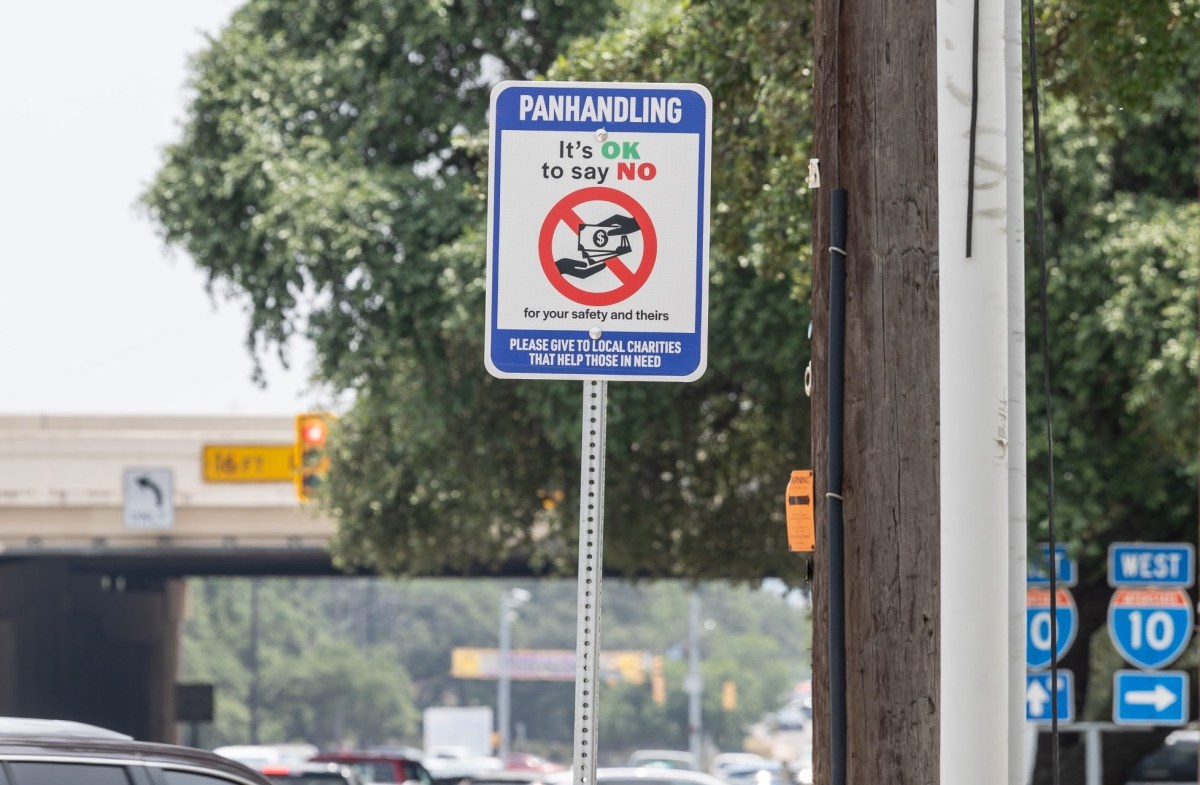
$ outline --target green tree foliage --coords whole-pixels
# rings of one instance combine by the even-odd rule
[[[337,428],[326,506],[339,519],[342,560],[406,574],[492,568],[511,557],[548,571],[573,569],[580,392],[575,383],[495,381],[482,371],[485,96],[498,77],[700,82],[714,95],[709,372],[697,384],[611,385],[605,563],[634,575],[802,579],[802,565],[784,549],[780,498],[789,470],[806,464],[808,406],[801,389],[811,256],[804,176],[811,132],[811,9],[777,0],[604,4],[252,0],[196,63],[192,115],[146,199],[168,242],[187,250],[217,289],[250,300],[253,348],[262,352],[297,333],[316,343],[319,380],[357,397]],[[1196,517],[1197,239],[1197,85],[1200,81],[1200,0],[1054,0],[1038,7],[1050,273],[1048,309],[1056,437],[1058,535],[1082,556],[1080,658],[1090,633],[1104,625],[1103,550],[1115,539],[1193,540]],[[1030,274],[1030,538],[1044,540],[1047,516],[1036,274]],[[1032,212],[1025,233],[1037,237]]]
[[[380,743],[415,733],[419,717],[407,671],[396,663],[389,646],[355,644],[335,606],[324,613],[311,612],[328,599],[318,583],[293,580],[212,580],[193,583],[184,635],[184,670],[186,679],[214,683],[216,698],[213,744],[247,743],[256,737],[261,743],[305,741],[325,747],[339,742]],[[252,609],[257,603],[257,622]]]
[[[577,586],[571,581],[422,580],[340,579],[258,579],[259,629],[256,655],[252,650],[251,580],[209,579],[189,583],[189,612],[184,631],[184,679],[216,683],[217,707],[211,745],[249,742],[256,656],[259,742],[306,741],[320,746],[421,743],[420,711],[438,705],[496,705],[496,682],[490,679],[459,679],[451,674],[451,651],[456,647],[496,648],[501,595],[517,584],[529,590],[532,598],[518,609],[511,627],[514,649],[575,649]],[[710,583],[698,589],[705,624],[699,636],[704,680],[704,725],[720,749],[740,749],[743,726],[778,708],[785,693],[809,672],[807,611],[767,592]],[[612,580],[606,586],[603,650],[633,650],[665,658],[669,700],[664,707],[652,703],[648,684],[602,684],[600,699],[601,734],[615,762],[650,738],[666,746],[687,746],[687,699],[683,692],[688,630],[689,586],[669,581],[640,586]],[[523,725],[532,750],[569,760],[574,711],[574,683],[517,680],[512,685],[512,720]],[[732,713],[720,708],[720,684],[727,679],[738,683],[739,705]]]
[[[1195,0],[1135,0],[1093,3],[1077,0],[1051,0],[1036,5],[1040,72],[1046,86],[1058,97],[1071,96],[1079,100],[1081,109],[1092,119],[1106,118],[1128,110],[1141,111],[1154,102],[1159,91],[1181,74],[1189,75],[1194,86],[1200,61],[1200,3]]]
[[[1200,83],[1200,55],[1194,47],[1200,23],[1200,4],[1170,5],[1171,14],[1187,10],[1171,27],[1189,29],[1189,43],[1169,53],[1180,62],[1178,70],[1165,72],[1159,60],[1131,58],[1125,70],[1106,63],[1114,84],[1092,83],[1081,97],[1063,92],[1065,83],[1044,96],[1050,359],[1055,442],[1055,516],[1058,536],[1080,560],[1080,584],[1074,591],[1081,622],[1077,640],[1063,664],[1076,673],[1083,719],[1105,720],[1111,717],[1111,672],[1123,664],[1108,640],[1106,613],[1112,591],[1107,584],[1105,554],[1114,541],[1197,541],[1197,379],[1200,374],[1197,315],[1200,286],[1200,144],[1197,88]],[[1036,301],[1038,274],[1030,272],[1029,429],[1030,539],[1046,540],[1048,487],[1045,424],[1046,399],[1042,387],[1040,304]],[[1136,759],[1137,747],[1156,744],[1157,737],[1132,737],[1118,742]],[[1131,75],[1142,81],[1142,90],[1123,96]],[[1035,244],[1027,251],[1031,272],[1037,260]],[[1166,57],[1161,39],[1145,44]],[[1090,58],[1118,43],[1104,40]],[[1031,214],[1025,227],[1032,240],[1036,227]],[[1176,667],[1189,667],[1189,656]]]
[[[250,300],[253,346],[263,350],[299,332],[317,345],[319,379],[357,398],[337,427],[326,504],[340,522],[338,549],[343,560],[401,573],[492,568],[510,553],[544,571],[574,570],[580,395],[577,383],[495,381],[482,369],[485,104],[490,78],[543,74],[577,32],[604,30],[609,3],[255,2],[238,12],[230,26],[195,63],[195,99],[182,141],[167,150],[166,163],[145,199],[169,242],[187,250],[218,289]],[[655,3],[624,10],[613,30],[558,58],[557,77],[696,81],[715,92],[709,371],[698,384],[612,385],[610,404],[606,564],[641,575],[802,579],[803,565],[785,546],[781,496],[790,470],[805,464],[808,419],[801,383],[806,355],[808,231],[802,184],[807,165],[808,11],[776,2],[678,6]],[[548,509],[542,499],[566,495]]]

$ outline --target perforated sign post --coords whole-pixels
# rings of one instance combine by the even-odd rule
[[[706,367],[711,98],[705,87],[687,84],[616,84],[506,81],[493,89],[489,194],[486,366],[497,377],[532,378],[681,381],[699,379]]]
[[[503,378],[583,379],[583,393],[573,765],[575,785],[595,785],[597,727],[607,392],[608,380],[687,382],[700,378],[706,367],[709,176],[712,97],[700,85],[504,82],[492,89],[491,116],[485,364],[490,374]]]

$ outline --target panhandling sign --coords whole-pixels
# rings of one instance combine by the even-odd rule
[[[704,86],[685,84],[503,82],[492,92],[488,238],[486,366],[493,376],[512,378],[691,381],[703,375],[707,359],[707,316],[711,98]]]

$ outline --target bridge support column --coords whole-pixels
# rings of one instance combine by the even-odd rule
[[[121,731],[143,740],[174,742],[176,737],[174,690],[179,664],[179,640],[184,592],[181,578],[130,578],[72,570],[64,563],[48,558],[0,565],[0,714],[78,720]]]

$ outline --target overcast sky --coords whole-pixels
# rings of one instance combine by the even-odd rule
[[[291,414],[316,401],[304,393],[309,354],[304,346],[292,347],[293,371],[269,364],[265,391],[251,384],[251,360],[244,346],[247,319],[238,303],[209,300],[202,275],[184,253],[166,253],[153,225],[135,204],[159,167],[162,147],[177,138],[184,115],[188,58],[224,25],[241,0],[68,0],[0,3],[0,265],[0,413]]]

